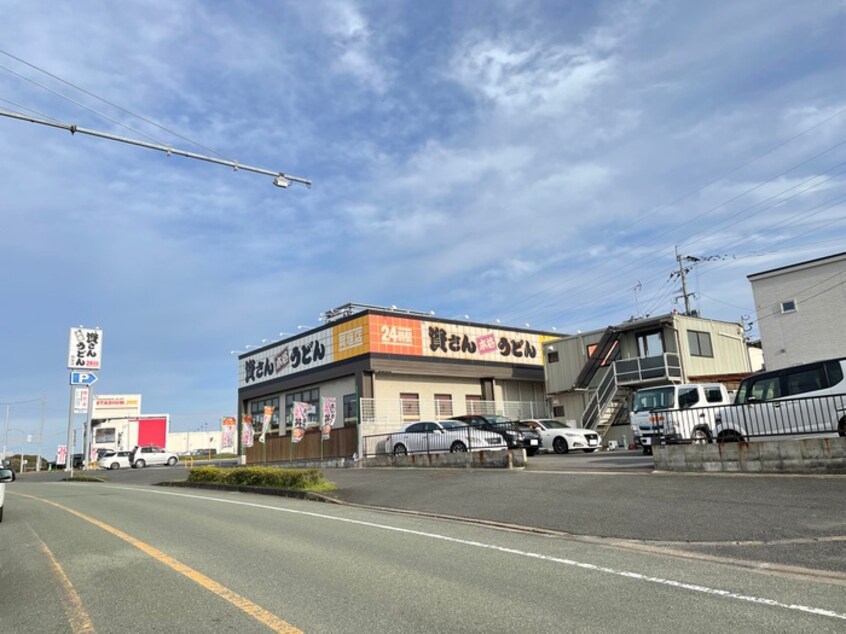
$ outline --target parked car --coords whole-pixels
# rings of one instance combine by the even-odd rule
[[[5,494],[5,485],[7,482],[11,482],[15,480],[16,476],[13,470],[9,469],[4,467],[5,468],[0,469],[0,522],[2,522],[3,517]]]
[[[113,470],[123,468],[130,468],[130,451],[124,451],[107,450],[103,454],[97,461],[97,468]]]
[[[525,419],[519,423],[536,430],[540,435],[544,449],[552,449],[555,453],[562,454],[567,453],[572,449],[580,449],[587,453],[595,452],[601,446],[599,434],[595,431],[582,428],[573,428],[560,421],[552,419]]]
[[[218,453],[216,449],[212,448],[207,448],[203,449],[195,449],[190,451],[189,455],[199,458],[203,458],[216,457]]]
[[[741,382],[736,395],[734,405],[720,409],[715,416],[716,421],[715,430],[718,441],[734,441],[773,436],[800,436],[810,434],[831,433],[846,437],[846,357],[809,363],[750,375]]]
[[[141,468],[152,465],[162,465],[173,466],[178,463],[178,457],[175,453],[169,452],[157,446],[146,446],[138,448],[137,446],[131,453],[130,463],[133,468]]]
[[[454,416],[450,419],[459,421],[485,431],[491,431],[496,433],[503,437],[509,449],[522,448],[525,446],[526,438],[517,425],[515,421],[507,417],[498,415],[485,415],[469,414],[465,415]]]
[[[401,431],[388,436],[385,441],[385,450],[397,456],[412,453],[457,452],[488,450],[502,450],[507,448],[502,436],[496,433],[483,431],[455,420],[443,420],[439,421],[423,421],[410,424]]]
[[[524,446],[527,456],[534,456],[538,454],[542,448],[543,444],[542,438],[539,432],[535,429],[529,426],[524,425],[518,421],[517,426],[524,438]]]

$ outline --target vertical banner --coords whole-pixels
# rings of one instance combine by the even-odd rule
[[[234,453],[235,447],[235,435],[237,423],[234,417],[224,417],[222,420],[222,431],[221,452]]]
[[[59,445],[57,448],[57,453],[56,466],[63,466],[67,464],[67,445]]]
[[[301,402],[294,402],[293,407],[294,413],[293,418],[292,439],[292,443],[299,443],[305,435],[306,427],[308,419],[308,412],[311,407],[309,403]]]
[[[325,397],[323,400],[323,420],[321,430],[321,440],[325,441],[330,439],[332,428],[336,419],[336,397]]]
[[[265,442],[266,435],[270,427],[274,410],[274,406],[265,406],[263,412],[262,424],[260,437],[258,439],[260,443],[264,444]]]
[[[252,416],[244,414],[242,418],[242,446],[246,448],[254,446],[254,433],[252,423]]]
[[[74,413],[87,413],[89,406],[89,387],[74,387],[74,407],[73,409]]]

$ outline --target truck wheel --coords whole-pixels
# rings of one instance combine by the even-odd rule
[[[650,446],[643,446],[643,455],[651,455],[653,454],[652,447]]]
[[[691,442],[694,444],[707,444],[711,442],[711,437],[710,433],[707,429],[701,428],[697,428],[692,431],[691,436]]]
[[[553,448],[556,453],[561,454],[565,454],[569,452],[569,447],[567,442],[565,438],[560,437],[556,437],[553,442]]]
[[[734,430],[729,430],[722,432],[718,435],[717,442],[742,442],[744,439],[742,435],[738,432]]]

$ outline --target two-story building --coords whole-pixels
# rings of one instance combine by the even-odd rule
[[[631,392],[641,387],[671,383],[706,382],[722,382],[731,388],[752,371],[744,329],[741,324],[683,315],[675,312],[661,316],[629,321],[606,329],[564,337],[545,344],[546,392],[555,418],[598,430],[605,440],[632,440],[627,423]]]

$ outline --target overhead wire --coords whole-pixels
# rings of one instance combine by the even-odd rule
[[[0,53],[9,57],[60,82],[104,103],[124,113],[134,117],[148,124],[220,157],[225,156],[217,151],[190,138],[168,128],[152,120],[125,108],[54,74],[3,49],[0,49]]]

